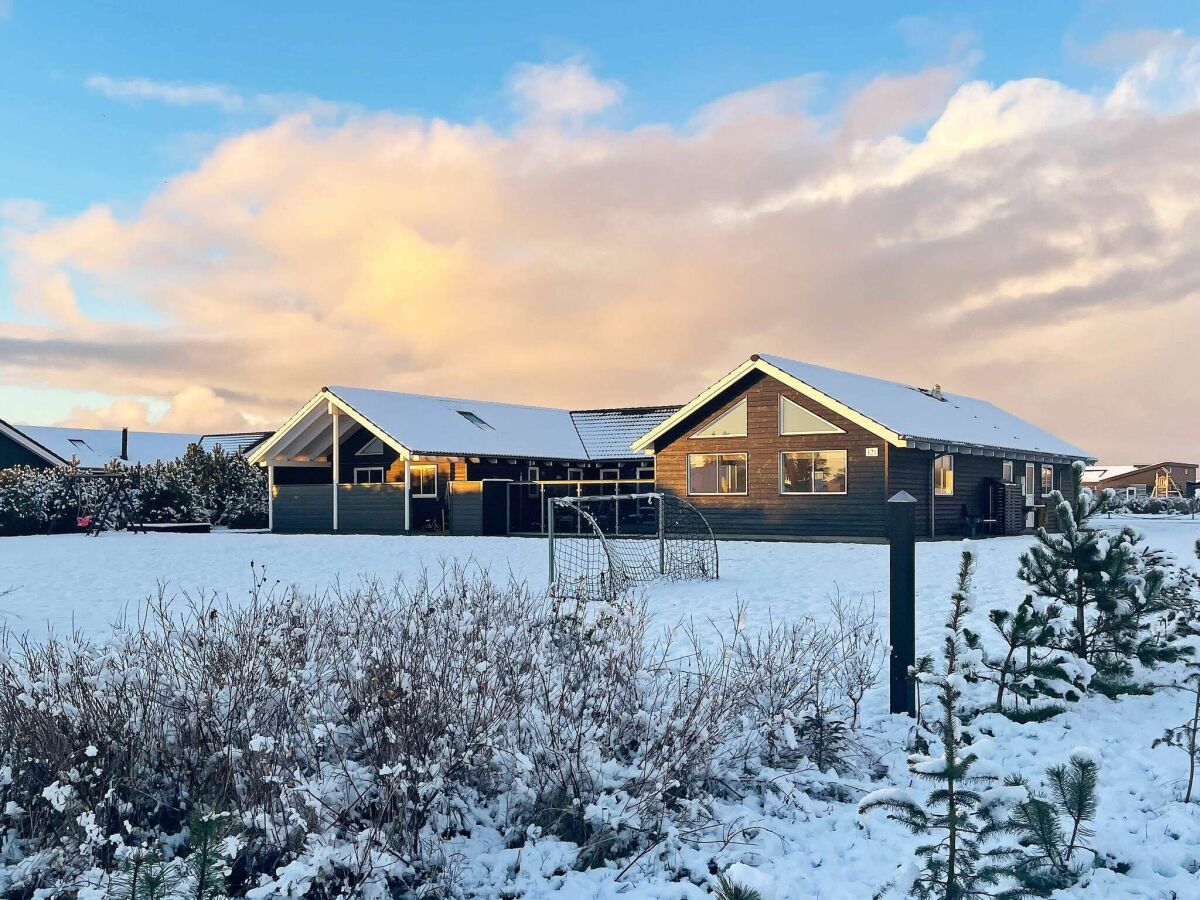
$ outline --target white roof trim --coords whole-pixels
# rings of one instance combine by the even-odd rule
[[[27,436],[16,428],[0,419],[0,433],[8,437],[20,446],[51,464],[56,466],[69,465],[69,461],[62,458],[37,442]]]
[[[394,450],[403,458],[410,458],[412,452],[327,388],[323,388],[276,432],[252,451],[247,458],[251,464],[269,465],[275,462],[273,458],[276,448],[286,445],[288,439],[298,426],[302,425],[311,413],[318,409],[322,403],[331,404]]]
[[[638,451],[646,449],[656,440],[677,424],[713,398],[751,372],[756,370],[764,373],[849,420],[894,446],[903,447],[907,444],[900,435],[760,358],[751,357],[684,406],[677,412],[631,445],[631,450]]]

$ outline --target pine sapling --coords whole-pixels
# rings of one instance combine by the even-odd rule
[[[887,789],[870,794],[859,804],[860,815],[879,808],[916,834],[932,838],[914,851],[921,860],[920,870],[911,883],[886,886],[879,896],[894,888],[920,900],[961,900],[984,897],[1013,899],[1024,895],[1011,881],[1010,861],[1018,849],[1002,839],[1013,828],[1008,815],[1014,792],[1002,789],[988,789],[989,778],[971,772],[979,757],[970,750],[959,713],[969,671],[963,657],[969,655],[962,626],[967,613],[974,556],[970,550],[963,552],[944,640],[942,672],[921,674],[920,679],[936,687],[941,718],[930,726],[941,751],[937,755],[911,754],[906,762],[910,774],[935,785],[924,804],[899,790]]]
[[[220,900],[226,896],[226,877],[228,869],[223,853],[223,845],[228,833],[225,818],[218,814],[196,815],[191,818],[189,840],[190,854],[187,859],[187,869],[190,881],[185,894],[191,900]]]
[[[1035,892],[1045,893],[1071,885],[1078,879],[1080,868],[1076,858],[1077,851],[1089,849],[1084,842],[1095,834],[1090,827],[1096,816],[1099,767],[1089,751],[1076,750],[1067,765],[1051,766],[1045,774],[1051,792],[1048,797],[1036,793],[1023,778],[1009,778],[1009,785],[1025,787],[1029,797],[1015,808],[1013,820],[1021,832],[1021,842],[1027,852],[1014,867],[1022,883]]]
[[[1191,718],[1178,726],[1166,729],[1163,735],[1155,740],[1151,746],[1156,747],[1161,745],[1177,748],[1185,753],[1188,760],[1186,785],[1183,795],[1183,802],[1190,803],[1196,795],[1195,789],[1197,761],[1200,754],[1200,663],[1190,661],[1182,685],[1193,698]]]
[[[1027,595],[1015,611],[997,608],[989,611],[988,617],[995,631],[1004,642],[1005,650],[1002,655],[992,655],[984,649],[980,635],[964,628],[966,644],[979,654],[979,677],[997,685],[994,709],[1003,713],[1006,693],[1030,703],[1041,697],[1074,701],[1083,697],[1093,669],[1069,652],[1052,647],[1064,625],[1061,606],[1050,602],[1039,607],[1031,595]]]

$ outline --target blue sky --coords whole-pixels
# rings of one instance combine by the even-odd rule
[[[225,85],[246,93],[305,94],[341,103],[461,121],[482,120],[503,128],[513,116],[502,87],[514,64],[583,57],[598,75],[626,84],[629,100],[620,113],[625,122],[679,122],[716,97],[763,83],[804,73],[825,73],[840,90],[884,71],[909,72],[970,47],[975,76],[994,82],[1041,75],[1086,89],[1104,77],[1085,50],[1113,30],[1198,28],[1200,4],[1155,2],[855,3],[766,3],[359,3],[340,8],[318,3],[34,2],[12,0],[0,30],[0,198],[35,197],[56,214],[74,212],[96,201],[133,203],[171,174],[194,162],[221,137],[255,121],[254,113],[233,115],[214,107],[115,103],[85,86],[92,75]]]
[[[751,352],[769,352],[988,397],[1112,458],[1139,448],[1096,423],[1118,393],[1152,431],[1160,414],[1131,396],[1155,366],[1173,379],[1169,354],[1131,364],[1107,342],[1141,327],[1200,341],[1200,177],[1188,164],[1200,142],[1200,4],[1179,2],[709,3],[355,3],[39,2],[0,0],[0,419],[204,430],[271,425],[324,383],[341,383],[573,405],[682,401]],[[1101,346],[1088,370],[1062,376],[1063,346]],[[1169,438],[1173,456],[1195,456],[1199,424]],[[1191,380],[1169,404],[1200,402]],[[652,332],[654,354],[635,340]]]

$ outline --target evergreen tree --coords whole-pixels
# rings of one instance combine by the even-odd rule
[[[1135,659],[1148,667],[1178,659],[1182,648],[1169,634],[1147,632],[1152,619],[1170,609],[1170,600],[1163,590],[1167,568],[1163,556],[1142,546],[1142,537],[1128,526],[1113,534],[1092,525],[1091,519],[1111,502],[1112,490],[1107,490],[1098,498],[1080,485],[1082,463],[1076,463],[1076,493],[1073,501],[1066,500],[1058,490],[1051,494],[1061,532],[1053,535],[1040,527],[1035,545],[1021,557],[1019,576],[1040,596],[1062,606],[1071,613],[1069,625],[1049,641],[1050,648],[1068,650],[1103,676],[1103,685],[1111,690],[1132,673],[1131,661]]]
[[[993,780],[971,772],[979,757],[972,751],[960,717],[960,704],[971,672],[966,660],[972,655],[966,643],[963,622],[969,610],[969,596],[974,557],[970,550],[963,552],[944,639],[942,672],[920,675],[921,680],[936,687],[941,718],[931,725],[934,744],[941,752],[910,755],[906,763],[912,776],[935,784],[924,805],[901,791],[887,789],[870,794],[859,805],[860,814],[879,808],[915,833],[931,839],[915,848],[922,865],[910,884],[888,886],[880,896],[894,886],[921,900],[962,900],[985,897],[1013,900],[1027,895],[1012,879],[1011,861],[1019,849],[1004,839],[1014,828],[1008,816],[1015,792],[989,784]]]
[[[980,666],[979,677],[997,685],[994,709],[1005,713],[1005,693],[1031,704],[1042,697],[1075,701],[1083,697],[1092,674],[1092,667],[1065,650],[1057,650],[1052,648],[1065,624],[1062,615],[1062,607],[1054,603],[1039,604],[1028,594],[1015,611],[992,609],[988,615],[990,623],[1005,644],[1003,655],[992,655],[984,648],[980,635],[964,628],[964,637],[968,646],[977,652]]]
[[[1035,793],[1023,778],[1009,778],[1009,785],[1026,789],[1029,797],[1015,808],[1013,820],[1021,832],[1021,842],[1027,853],[1016,863],[1015,870],[1022,884],[1041,895],[1072,885],[1078,878],[1080,867],[1076,859],[1076,851],[1087,849],[1084,841],[1094,835],[1089,825],[1095,818],[1099,766],[1088,752],[1075,751],[1067,765],[1051,766],[1045,775],[1051,791],[1049,797]]]

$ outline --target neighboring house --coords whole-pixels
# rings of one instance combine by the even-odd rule
[[[17,465],[48,467],[74,465],[88,469],[99,469],[115,461],[129,465],[148,464],[160,460],[166,461],[181,457],[189,444],[199,442],[201,435],[139,431],[124,429],[91,429],[55,426],[14,426],[0,419],[0,468]]]
[[[1155,495],[1162,496],[1187,496],[1191,485],[1197,482],[1198,464],[1166,461],[1153,464],[1107,466],[1094,466],[1085,471],[1084,483],[1098,490],[1112,488],[1120,496],[1130,499]]]
[[[568,493],[647,492],[653,487],[653,460],[629,450],[630,442],[677,410],[677,406],[576,411],[346,387],[324,387],[270,438],[249,453],[247,458],[268,468],[271,490],[270,519],[272,531],[399,533],[413,531],[470,534],[540,533],[544,527],[545,498]]]
[[[974,530],[1009,533],[1043,522],[1054,529],[1054,511],[1046,496],[1052,489],[1073,490],[1073,462],[1094,460],[1087,452],[987,402],[771,356],[756,354],[633,443],[634,450],[654,451],[657,489],[685,496],[700,509],[718,535],[728,537],[882,539],[886,533],[886,499],[902,489],[916,498],[917,534],[928,537],[959,536]]]
[[[1084,451],[988,402],[757,354],[684,406],[575,411],[341,387],[324,388],[247,458],[269,468],[273,530],[397,533],[438,530],[462,534],[543,533],[546,499],[564,494],[643,493],[653,488],[686,497],[705,514],[718,537],[880,539],[886,535],[886,498],[903,489],[917,499],[917,533],[932,538],[970,533],[1014,533],[1041,523],[1056,527],[1047,496],[1053,489],[1073,490],[1073,462],[1095,460]]]

